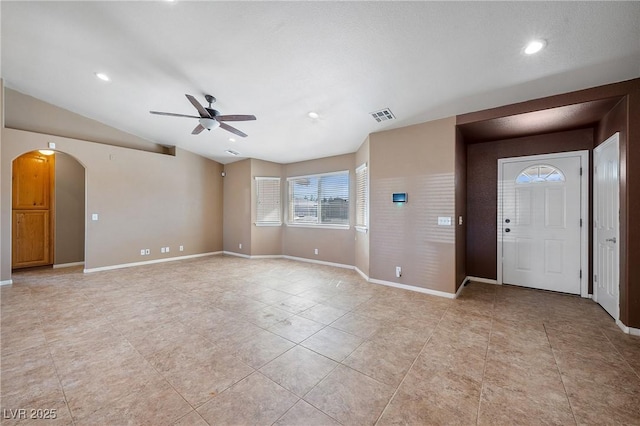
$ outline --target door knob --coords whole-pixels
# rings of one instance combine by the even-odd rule
[[[505,223],[508,223],[506,224],[510,223],[510,219],[506,218],[508,219],[505,219]]]
[[[609,242],[616,243],[617,239],[616,241],[616,237],[611,237],[613,238],[608,238],[604,241]]]
[[[510,232],[511,231],[510,228],[506,228],[505,231],[506,232]]]

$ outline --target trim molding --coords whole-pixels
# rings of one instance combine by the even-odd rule
[[[498,281],[494,279],[481,278],[479,277],[467,276],[466,279],[476,282],[490,284],[498,285],[502,285],[502,283],[498,283]]]
[[[82,262],[74,262],[62,264],[55,264],[53,265],[53,269],[64,268],[78,266],[84,266],[84,261],[80,261]]]
[[[245,254],[228,251],[222,251],[223,256],[224,255],[227,255],[239,257],[249,259],[252,257],[250,256]]]
[[[7,280],[0,281],[0,286],[8,285],[12,285],[13,284],[13,280],[11,279]]]
[[[88,273],[104,271],[119,269],[138,266],[167,262],[209,256],[222,254],[223,252],[219,251],[217,252],[213,252],[197,254],[189,255],[182,256],[169,258],[157,259],[146,261],[123,264],[114,265],[94,268],[84,269],[83,273]]]
[[[369,282],[370,280],[370,278],[365,274],[359,268],[354,266],[354,270],[366,281]]]
[[[465,288],[465,284],[469,279],[469,277],[465,277],[459,287],[455,294],[455,297],[453,298],[458,298],[460,294],[463,290]]]
[[[346,269],[350,269],[352,270],[356,268],[352,265],[342,264],[324,261],[317,260],[313,259],[299,257],[284,255],[283,254],[282,258],[299,261],[318,264],[337,267]]]
[[[624,324],[619,320],[616,320],[616,323],[619,327],[624,333],[636,336],[640,336],[640,329],[631,327],[629,327]]]
[[[427,294],[452,299],[456,297],[456,293],[450,293],[434,290],[403,284],[387,281],[375,279],[369,279],[369,282],[376,284],[384,285],[388,286]]]

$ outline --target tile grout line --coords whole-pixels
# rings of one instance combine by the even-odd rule
[[[627,366],[634,372],[636,376],[640,379],[640,371],[637,371],[629,363],[626,357],[622,354],[618,348],[601,329],[600,332],[614,349],[622,359]]]
[[[548,344],[555,362],[556,368],[560,377],[564,392],[570,407],[573,419],[575,424],[578,424],[575,414],[575,411],[568,393],[562,373],[560,369],[556,355],[550,340],[546,325],[543,320],[543,327],[545,331],[545,335],[547,339]]]
[[[50,343],[43,331],[43,335],[49,356],[53,365],[55,373],[59,383],[61,392],[62,392],[67,410],[69,413],[72,424],[75,426],[76,422],[71,411],[70,405],[62,382],[60,376],[55,360],[52,354],[51,349]],[[38,311],[38,319],[42,327],[43,320],[42,315],[39,308]]]
[[[373,425],[377,425],[388,408],[402,385],[405,381],[409,373],[430,341],[433,335],[439,326],[447,312],[451,309],[451,304],[443,313],[441,317],[429,336],[416,356],[404,375],[402,379],[392,394],[387,403],[379,415]]]
[[[484,381],[488,360],[489,347],[490,347],[493,330],[494,320],[494,316],[497,294],[498,290],[493,291],[491,322],[487,346],[485,353],[483,369],[482,378],[480,384],[480,392],[478,400],[478,406],[476,414],[476,425],[480,424],[479,423],[482,402],[482,398],[484,387]]]

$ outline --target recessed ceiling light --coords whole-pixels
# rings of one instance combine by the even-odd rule
[[[109,76],[104,73],[98,72],[97,73],[96,71],[95,76],[101,80],[106,81],[110,81],[110,80]]]
[[[526,47],[525,48],[524,53],[528,55],[534,54],[538,52],[543,49],[546,45],[546,41],[544,40],[538,39],[540,40],[534,40],[528,43]]]
[[[308,113],[308,116],[313,119],[315,119],[319,118],[319,114],[315,112],[312,111]]]
[[[241,153],[232,150],[226,150],[225,153],[235,156],[241,155],[239,154]]]
[[[229,138],[229,141],[232,142],[236,142],[236,139],[232,138]]]

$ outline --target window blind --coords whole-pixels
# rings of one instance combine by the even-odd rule
[[[257,208],[256,215],[256,225],[271,225],[276,226],[282,224],[281,215],[281,201],[280,178],[268,177],[255,177],[256,187],[256,204]]]
[[[356,170],[356,227],[366,229],[368,225],[368,174],[367,163],[360,165]]]

